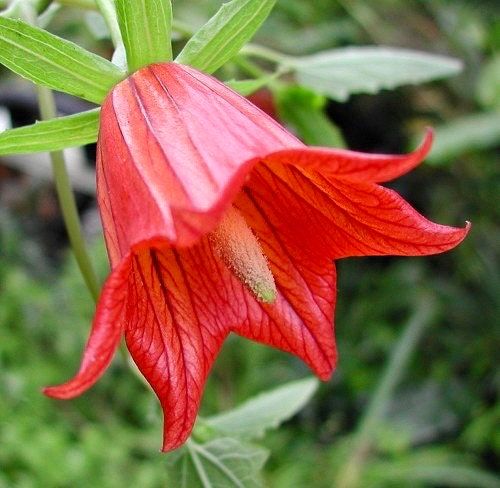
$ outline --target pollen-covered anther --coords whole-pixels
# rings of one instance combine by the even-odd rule
[[[209,238],[216,253],[226,265],[237,277],[254,295],[260,302],[271,303],[276,299],[277,291],[274,278],[260,244],[258,240],[239,211],[231,206],[216,229],[210,233]]]

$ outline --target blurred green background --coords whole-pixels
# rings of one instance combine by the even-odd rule
[[[335,47],[374,44],[413,48],[463,59],[464,73],[446,81],[351,97],[347,103],[329,102],[323,108],[350,148],[376,152],[402,152],[412,148],[427,124],[437,128],[437,146],[426,164],[391,185],[431,220],[461,227],[466,219],[474,223],[471,233],[460,247],[444,255],[422,258],[367,258],[339,261],[338,306],[335,320],[340,362],[332,381],[325,383],[303,411],[261,440],[272,452],[263,476],[270,487],[335,487],[355,456],[358,487],[500,486],[494,476],[500,452],[500,375],[497,366],[499,346],[500,279],[499,268],[500,176],[498,160],[500,137],[500,10],[496,1],[356,0],[281,0],[255,41],[290,54],[308,54]],[[67,379],[77,368],[93,314],[93,304],[70,255],[52,187],[45,171],[22,170],[21,160],[0,162],[0,487],[176,487],[176,480],[168,480],[165,455],[160,454],[161,418],[156,399],[131,372],[122,356],[117,356],[108,372],[91,391],[75,401],[59,402],[43,397],[40,387]],[[211,375],[203,401],[202,414],[221,412],[264,390],[307,375],[305,365],[285,354],[233,337],[227,341]],[[110,42],[99,38],[99,23],[95,13],[66,6],[55,12],[47,28],[104,55],[110,55]],[[34,121],[36,114],[31,86],[3,70],[0,74],[0,104],[18,126]],[[91,168],[84,165],[77,176],[78,200],[94,258],[103,279],[107,272],[107,260],[99,234],[94,202],[84,184]],[[407,363],[398,365],[396,387],[382,395],[380,386],[388,359],[399,343],[407,322],[420,319],[419,340],[405,338],[415,350]],[[220,6],[220,1],[174,1],[175,17],[197,28]],[[373,412],[375,391],[385,408],[366,436],[366,411]],[[60,108],[69,112],[83,109],[80,103],[60,97]],[[282,109],[281,116],[301,134],[296,120]],[[28,164],[44,166],[37,156],[28,156]],[[86,158],[91,160],[93,148],[87,148]]]

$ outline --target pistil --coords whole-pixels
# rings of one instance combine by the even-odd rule
[[[242,214],[232,206],[226,213],[219,225],[209,236],[211,242],[217,254],[226,265],[260,302],[271,303],[276,299],[277,291],[274,278],[268,264],[266,257],[258,240],[246,222]]]

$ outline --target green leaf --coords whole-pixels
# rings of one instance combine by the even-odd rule
[[[248,96],[263,87],[267,85],[271,81],[277,77],[272,75],[271,75],[255,79],[243,80],[229,80],[225,82],[228,87],[236,91],[243,96]]]
[[[40,122],[31,125],[18,128],[10,129],[0,133],[0,155],[53,151],[95,142],[97,139],[100,109],[95,109],[77,114]]]
[[[494,109],[495,108],[500,109],[500,53],[491,59],[482,69],[479,75],[477,86],[477,100],[485,107]]]
[[[449,163],[456,157],[466,152],[481,149],[487,149],[500,144],[500,111],[468,115],[435,129],[435,142],[431,151],[427,159],[428,163],[437,165]]]
[[[32,26],[20,20],[14,20],[0,17],[0,62],[16,73],[38,84],[60,91],[97,103],[101,103],[110,89],[124,77],[124,73],[110,62],[101,57],[87,51],[75,44],[53,35],[41,29]]]
[[[271,12],[276,0],[233,0],[223,4],[217,13],[203,26],[194,35],[187,43],[176,59],[180,63],[192,66],[207,73],[212,73],[237,54],[244,44],[250,40]]]
[[[345,101],[351,94],[362,93],[375,93],[383,89],[390,89],[407,84],[416,84],[457,74],[462,68],[462,63],[457,59],[410,50],[384,47],[356,47],[327,51],[314,55],[298,58],[291,62],[296,72],[297,81],[301,84],[338,101]]]
[[[167,468],[172,485],[181,488],[259,488],[263,486],[260,472],[268,457],[268,450],[245,443],[232,438],[219,438],[204,444],[198,444],[191,441],[178,453],[173,453],[174,461]]]
[[[170,0],[116,0],[116,9],[121,33],[127,56],[129,72],[133,72],[152,63],[165,62],[172,60],[171,39],[172,9]]]
[[[249,400],[240,406],[230,411],[204,419],[205,424],[222,433],[247,439],[262,437],[267,429],[276,427],[302,409],[309,400],[317,388],[318,382],[314,377],[298,381],[290,382],[280,387],[261,394]]]
[[[324,111],[326,100],[323,96],[316,93],[306,88],[298,86],[287,86],[277,91],[277,102],[280,119],[287,123],[302,141],[309,145],[319,146],[340,147],[345,147],[345,143],[339,130],[329,119]]]

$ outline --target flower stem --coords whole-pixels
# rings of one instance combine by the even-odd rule
[[[373,446],[373,440],[376,430],[384,416],[395,389],[403,376],[409,359],[416,348],[426,328],[432,321],[436,312],[436,304],[430,295],[426,294],[420,297],[413,315],[408,322],[401,336],[395,346],[388,361],[381,380],[355,433],[351,447],[347,457],[347,461],[341,468],[333,485],[337,488],[356,488],[360,486],[359,482],[363,471],[363,467],[368,459]]]
[[[248,43],[240,50],[240,54],[245,56],[256,57],[278,64],[288,66],[289,64],[293,64],[293,57],[284,54],[273,49],[256,44]]]
[[[64,156],[62,151],[55,151],[50,153],[53,174],[57,193],[63,217],[71,246],[81,273],[84,279],[86,285],[94,300],[97,301],[100,288],[88,254],[85,245],[81,228],[76,204],[66,167]],[[51,90],[44,87],[37,86],[40,113],[42,119],[46,120],[56,117],[56,110],[54,98]]]
[[[123,43],[122,38],[117,19],[116,12],[113,0],[95,0],[95,4],[103,17],[106,24],[110,32],[112,42],[115,48]]]

